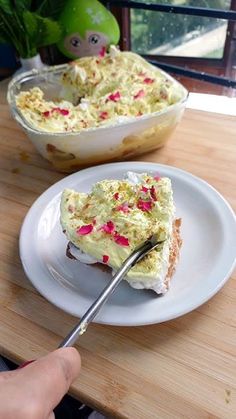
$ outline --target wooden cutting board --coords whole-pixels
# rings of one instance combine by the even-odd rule
[[[181,418],[236,418],[236,282],[232,277],[218,294],[208,302],[193,312],[178,319],[161,324],[142,327],[119,327],[91,325],[77,347],[81,354],[83,367],[81,374],[70,390],[75,397],[113,418],[145,419],[150,418],[172,419]],[[18,240],[21,223],[29,208],[37,197],[51,185],[64,177],[41,158],[23,132],[12,119],[5,99],[7,80],[0,84],[0,301],[0,353],[19,363],[29,359],[34,359],[54,349],[75,323],[76,319],[56,308],[39,295],[24,275],[18,255]],[[187,170],[209,182],[236,208],[236,187],[235,182],[236,160],[236,118],[222,115],[191,110],[186,110],[184,117],[169,143],[161,149],[136,159],[167,164]]]

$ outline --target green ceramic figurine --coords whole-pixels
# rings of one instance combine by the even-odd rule
[[[59,50],[66,56],[73,59],[80,57],[95,55],[103,55],[105,51],[110,44],[116,45],[119,41],[120,33],[118,24],[114,16],[97,0],[68,0],[66,3],[66,7],[60,16],[59,21],[64,29],[64,35],[58,44]]]

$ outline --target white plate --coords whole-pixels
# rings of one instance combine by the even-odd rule
[[[140,290],[134,290],[124,280],[104,306],[95,321],[101,323],[116,325],[140,325],[163,322],[172,319],[189,312],[205,302],[219,291],[229,277],[235,264],[236,248],[236,221],[233,211],[221,195],[207,183],[189,173],[173,167],[151,163],[141,162],[126,162],[103,165],[80,171],[65,178],[51,187],[38,198],[29,211],[22,226],[20,237],[20,254],[23,266],[27,276],[41,294],[51,302],[67,312],[79,317],[84,313],[110,279],[111,275],[93,266],[85,265],[67,258],[65,253],[67,242],[59,224],[59,205],[61,192],[66,187],[86,192],[90,190],[92,184],[102,179],[123,178],[124,174],[129,170],[137,172],[157,172],[164,176],[168,176],[172,181],[177,212],[177,216],[182,218],[182,232],[183,244],[179,263],[175,274],[171,281],[171,287],[165,296],[156,296],[155,292]]]

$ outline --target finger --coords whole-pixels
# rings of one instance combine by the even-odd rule
[[[18,379],[22,381],[29,397],[39,406],[44,406],[45,417],[55,408],[69,388],[71,384],[79,374],[81,362],[79,354],[75,348],[61,348],[38,360],[19,371],[18,375]]]
[[[2,382],[6,382],[10,380],[15,377],[15,371],[3,371],[5,372],[1,372],[0,377],[0,382],[2,385]]]

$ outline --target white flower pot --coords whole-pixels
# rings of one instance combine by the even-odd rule
[[[41,59],[40,54],[38,54],[33,57],[29,58],[20,58],[21,66],[14,74],[14,76],[18,75],[21,73],[34,69],[40,69],[48,66],[44,64]]]

